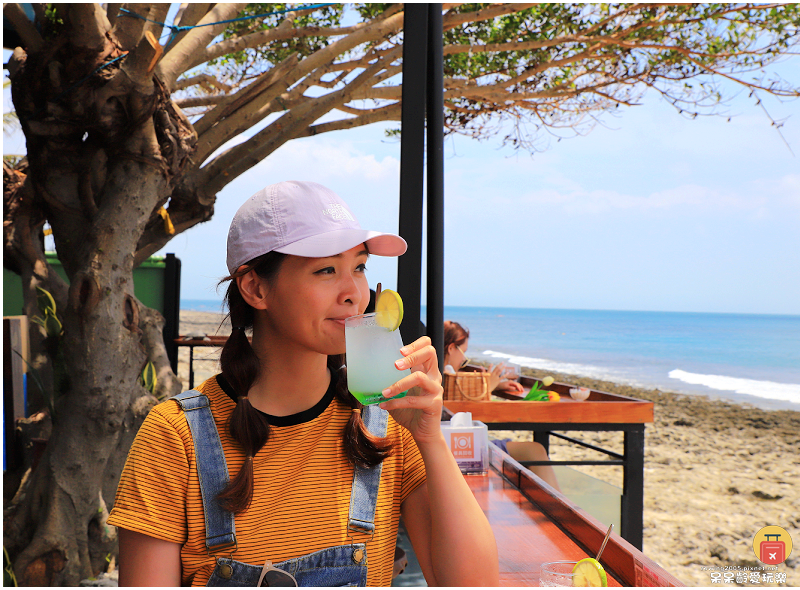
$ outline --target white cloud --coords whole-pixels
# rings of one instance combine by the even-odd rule
[[[397,182],[399,171],[399,160],[391,156],[385,156],[379,160],[374,154],[364,153],[352,144],[345,141],[332,142],[323,140],[314,142],[298,140],[287,143],[260,165],[266,171],[280,171],[284,179],[293,172],[303,178],[326,178],[367,180],[373,182],[388,181]]]

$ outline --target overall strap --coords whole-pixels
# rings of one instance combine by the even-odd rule
[[[348,531],[355,531],[374,535],[374,523],[378,492],[382,469],[382,463],[371,468],[365,469],[355,466],[348,522]],[[362,408],[362,419],[369,432],[374,436],[382,438],[386,436],[388,420],[388,411],[382,409],[375,404]]]
[[[192,436],[203,503],[206,534],[205,544],[209,553],[236,548],[235,526],[233,513],[223,509],[216,499],[218,495],[227,485],[229,481],[228,469],[221,442],[211,410],[209,398],[196,390],[189,390],[172,397],[183,409]]]

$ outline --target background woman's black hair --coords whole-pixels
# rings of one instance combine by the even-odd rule
[[[220,282],[230,281],[225,296],[225,301],[228,307],[231,326],[235,326],[222,351],[220,359],[222,374],[237,394],[238,400],[229,422],[229,434],[242,448],[246,457],[243,466],[218,496],[218,500],[225,509],[235,513],[242,512],[248,508],[252,499],[254,481],[253,458],[268,440],[270,429],[266,415],[254,408],[250,403],[247,394],[259,375],[260,364],[247,336],[247,331],[253,328],[256,311],[243,299],[235,279],[253,270],[264,280],[269,281],[276,278],[286,255],[275,252],[270,252],[251,261]],[[372,436],[363,423],[360,412],[351,412],[343,433],[344,450],[351,463],[365,468],[378,464],[391,454],[392,446],[389,441]],[[328,356],[327,364],[333,378],[337,376],[335,396],[351,409],[364,408],[348,391],[344,365],[345,355]]]

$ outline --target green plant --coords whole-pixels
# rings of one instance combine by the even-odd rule
[[[141,377],[144,388],[148,390],[151,394],[155,394],[157,383],[157,377],[156,370],[152,362],[153,361],[148,361],[142,372]]]
[[[36,286],[37,292],[37,306],[43,316],[34,316],[31,321],[43,327],[48,337],[59,337],[63,331],[63,327],[56,314],[56,304],[51,294],[46,290]]]
[[[3,547],[3,577],[4,587],[14,586],[13,587],[18,586],[9,555],[5,547]]]
[[[537,381],[531,389],[524,399],[524,401],[548,401],[549,399],[548,392],[543,389],[542,386],[548,387],[554,382],[553,378],[548,376],[541,381]]]

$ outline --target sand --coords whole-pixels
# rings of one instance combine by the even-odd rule
[[[753,553],[752,538],[764,526],[777,525],[787,529],[796,544],[792,554],[776,571],[787,573],[786,586],[800,586],[800,415],[800,411],[771,411],[694,396],[644,389],[567,375],[550,373],[556,380],[655,402],[655,422],[645,428],[644,553],[688,585],[711,585],[710,568],[762,566]],[[216,333],[222,316],[214,313],[181,311],[181,333]],[[218,372],[218,348],[195,348],[195,385]],[[550,458],[557,460],[606,457],[551,437]],[[572,432],[568,435],[622,453],[623,433]],[[575,466],[579,470],[619,487],[622,483],[621,467]],[[188,385],[188,348],[180,350],[179,377]],[[531,440],[531,432],[491,432],[492,437]],[[524,370],[526,374],[541,377],[546,373]],[[231,331],[226,325],[218,334],[227,335]],[[758,586],[777,585],[762,581]]]

